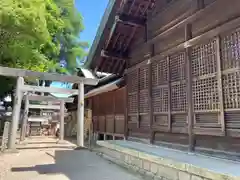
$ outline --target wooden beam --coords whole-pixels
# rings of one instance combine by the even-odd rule
[[[96,85],[98,84],[98,80],[94,79],[79,77],[80,76],[75,76],[63,75],[55,73],[51,73],[37,72],[28,70],[12,68],[4,67],[0,66],[0,75],[14,77],[34,77],[43,80],[47,80],[64,82],[68,82],[73,83],[80,82],[80,81],[87,85]]]
[[[122,15],[116,16],[117,22],[121,22],[121,23],[137,27],[144,27],[146,22],[146,20],[141,18],[133,17],[129,15],[124,14],[120,14]]]
[[[101,53],[101,57],[110,58],[119,60],[124,61],[128,58],[127,57],[123,57],[118,54],[113,53],[105,51],[106,50],[102,50]]]
[[[70,89],[62,88],[50,87],[34,86],[28,85],[24,85],[21,87],[21,91],[28,92],[42,92],[53,93],[68,94],[75,95],[79,92],[78,91],[77,89]]]
[[[189,47],[190,48],[186,48],[186,67],[187,75],[186,79],[187,89],[187,95],[188,113],[187,119],[188,125],[189,144],[189,151],[193,151],[195,147],[195,138],[193,133],[194,123],[194,112],[192,94],[192,65],[191,52],[191,48]],[[185,39],[186,41],[192,38],[192,26],[189,24],[185,26]]]
[[[105,46],[107,49],[111,41],[113,35],[117,26],[117,22],[116,17],[113,25],[111,29]]]
[[[218,88],[219,104],[220,113],[219,116],[219,123],[221,124],[221,128],[224,136],[225,134],[226,136],[226,127],[225,123],[224,106],[224,102],[223,91],[222,76],[221,59],[221,40],[219,36],[216,39],[217,60],[217,74]]]
[[[58,102],[63,101],[67,103],[72,103],[74,99],[75,98],[60,98],[62,97],[57,98],[59,97],[47,96],[32,95],[28,95],[24,97],[24,99],[28,98],[28,100],[35,101],[41,101],[54,102]]]
[[[201,16],[202,15],[207,13],[204,12],[208,12],[211,9],[218,3],[219,3],[219,0],[214,2],[213,3],[205,8],[200,10],[193,14],[189,16],[183,20],[177,23],[172,24],[172,22],[162,27],[159,31],[160,32],[162,32],[150,40],[148,40],[152,42],[150,43],[153,43],[159,40],[161,37],[169,35],[172,31],[176,30],[177,28],[186,26],[188,24],[193,22]],[[175,22],[175,21],[176,20],[172,21]]]
[[[29,104],[29,109],[49,109],[56,110],[60,110],[60,106],[58,105],[39,105],[35,104],[37,105],[33,104]]]
[[[240,17],[233,20],[215,28],[203,34],[191,39],[184,42],[160,54],[155,55],[152,59],[154,61],[173,53],[178,51],[182,51],[187,48],[189,48],[207,40],[208,40],[220,34],[221,33],[223,33],[233,29],[239,27],[240,21]],[[138,64],[133,67],[127,69],[127,72],[130,72],[141,66],[143,66],[147,64],[147,60],[145,60]],[[151,43],[149,40],[147,43]]]

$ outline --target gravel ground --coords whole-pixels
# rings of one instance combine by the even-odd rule
[[[96,153],[85,150],[72,150],[76,146],[70,143],[60,144],[56,144],[56,140],[52,138],[38,138],[34,139],[29,139],[27,145],[19,145],[19,153],[11,154],[0,154],[0,180],[143,180],[142,177],[127,171],[123,169],[118,166],[107,161],[96,155]]]

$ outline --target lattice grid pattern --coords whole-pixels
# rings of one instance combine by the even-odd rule
[[[169,97],[168,91],[168,87],[156,87],[158,88],[153,88],[152,91],[153,110],[153,112],[167,112],[168,110],[168,95]]]
[[[183,112],[187,110],[187,99],[186,88],[186,84],[184,83],[178,83],[180,84],[171,85],[171,110],[176,112],[177,111]]]
[[[176,54],[169,57],[170,65],[170,73],[171,81],[175,81],[184,80],[186,77],[186,73],[185,56],[185,52],[181,52],[181,53]]]
[[[148,76],[149,70],[148,72],[148,67],[143,67],[139,69],[139,88],[140,90],[147,89],[148,87],[148,82],[149,84],[148,80]]]
[[[129,108],[129,113],[137,113],[138,107],[137,100],[138,96],[137,98],[137,94],[138,93],[134,94],[128,96],[128,107],[129,105],[128,110]]]
[[[127,80],[128,82],[128,87],[127,85],[128,89],[128,92],[134,92],[138,91],[138,70],[136,70],[132,71],[132,72],[128,74]]]
[[[221,37],[221,47],[222,65],[222,69],[224,70],[233,68],[240,67],[240,30],[236,30],[238,31],[231,32],[231,33]]]
[[[149,106],[148,95],[148,91],[140,91],[139,96],[139,112],[141,113],[145,113],[149,112]]]
[[[217,71],[216,68],[216,40],[213,40],[209,42],[208,43],[196,46],[192,48],[191,58],[192,60],[192,75],[196,77],[214,73]]]
[[[154,86],[160,85],[168,83],[168,65],[167,58],[163,58],[165,59],[162,59],[153,63],[152,66],[152,82]]]
[[[226,75],[223,76],[223,86],[224,104],[225,108],[239,109],[240,107],[240,72],[238,71],[239,72],[230,73]]]
[[[152,85],[153,87],[158,85],[158,66],[159,66],[157,62],[156,61],[152,63],[152,69],[151,67],[152,71]]]
[[[214,77],[210,78],[197,80],[193,82],[193,91],[194,109],[197,110],[215,110],[219,109],[219,105],[218,88],[218,83],[216,77]]]

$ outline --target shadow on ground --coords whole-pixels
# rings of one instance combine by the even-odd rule
[[[104,180],[137,180],[142,179],[137,176],[132,174],[131,174],[125,170],[109,162],[104,160],[98,156],[93,152],[86,150],[56,150],[54,154],[50,154],[46,152],[46,154],[54,158],[56,163],[52,164],[37,165],[33,167],[19,167],[11,168],[12,172],[20,172],[35,171],[40,174],[39,178],[34,178],[34,180],[44,180],[48,179],[67,180],[99,180],[97,179]]]

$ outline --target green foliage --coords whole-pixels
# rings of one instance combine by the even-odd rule
[[[85,50],[88,46],[88,44],[80,41],[79,36],[80,33],[83,29],[83,19],[81,15],[74,6],[74,0],[0,0],[1,7],[0,8],[0,65],[4,66],[27,69],[35,71],[44,72],[73,73],[77,65],[76,59],[82,59],[87,55]],[[0,83],[6,84],[4,90],[0,89],[0,98],[8,92],[12,90],[16,79],[12,79],[4,77],[0,77]],[[60,64],[61,60],[65,60],[67,64],[66,68],[61,67]],[[30,81],[36,81],[33,79],[26,79]]]
[[[51,0],[1,0],[0,21],[0,49],[1,47],[0,56],[0,64],[4,66],[21,68],[40,71],[47,71],[50,66],[52,65],[51,58],[47,55],[51,53],[56,55],[59,54],[60,48],[60,43],[52,43],[52,35],[55,33],[60,33],[62,30],[64,25],[63,21],[60,17],[60,10],[55,3]],[[47,47],[46,53],[42,50]]]
[[[84,27],[82,23],[83,19],[81,15],[74,6],[74,0],[56,0],[57,5],[61,8],[62,12],[62,18],[64,22],[65,27],[64,25],[63,33],[59,36],[58,35],[59,40],[61,43],[62,47],[60,51],[60,58],[61,60],[65,60],[67,63],[67,67],[68,72],[73,73],[74,73],[75,69],[78,65],[76,60],[79,59],[83,59],[87,54],[85,49],[89,47],[88,43],[80,41],[79,36],[79,34],[83,31]]]

